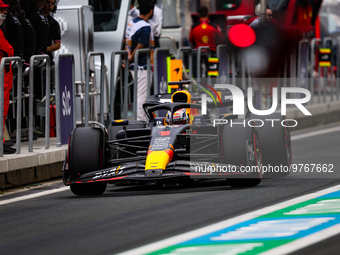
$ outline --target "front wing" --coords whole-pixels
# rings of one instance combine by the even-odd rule
[[[112,167],[83,174],[78,176],[78,178],[64,183],[68,185],[75,183],[113,182],[118,181],[135,181],[148,182],[161,181],[163,182],[172,181],[176,179],[195,178],[200,179],[233,178],[246,178],[250,174],[248,173],[240,171],[240,166],[230,165],[218,165],[216,169],[216,164],[205,162],[198,162],[178,160],[168,164],[167,168],[159,175],[153,176],[146,175],[144,163],[130,163]]]

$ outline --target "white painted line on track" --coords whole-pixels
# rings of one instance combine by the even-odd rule
[[[311,245],[336,235],[340,233],[340,224],[338,224],[333,226],[305,237],[299,239],[283,245],[278,247],[259,254],[260,255],[271,255],[273,254],[278,255],[282,255],[291,253]]]
[[[315,131],[310,132],[305,134],[297,135],[292,136],[291,139],[293,141],[298,140],[315,136],[331,133],[340,131],[340,127],[335,127],[331,128]]]
[[[64,191],[69,190],[69,187],[60,187],[62,188],[54,189],[50,190],[41,192],[28,195],[22,196],[16,198],[0,201],[0,205],[4,205],[16,202],[22,201],[39,197],[56,193]]]
[[[217,231],[237,224],[272,212],[306,201],[325,195],[329,193],[335,192],[340,190],[340,184],[332,187],[299,197],[267,207],[254,211],[226,220],[217,223],[185,233],[181,234],[159,241],[152,243],[124,252],[117,254],[120,255],[133,255],[150,253],[173,245],[180,243]],[[270,254],[276,254],[275,252]],[[339,232],[340,234],[340,227]]]

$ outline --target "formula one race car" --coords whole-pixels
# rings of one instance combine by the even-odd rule
[[[230,90],[218,91],[219,104],[214,100],[207,100],[200,92],[192,93],[182,89],[183,85],[191,82],[173,82],[180,88],[172,94],[166,94],[149,96],[143,106],[149,121],[123,120],[115,120],[107,127],[96,122],[95,127],[84,127],[76,128],[70,135],[68,152],[63,167],[63,177],[65,185],[69,185],[73,193],[77,195],[98,195],[104,192],[108,183],[151,184],[159,185],[191,182],[189,181],[216,178],[222,178],[227,179],[227,184],[233,187],[250,187],[259,184],[262,179],[262,165],[281,166],[289,167],[291,163],[291,150],[289,129],[281,125],[271,125],[257,116],[253,120],[249,109],[242,119],[235,115],[227,114],[227,110],[234,104]],[[270,117],[282,121],[283,117],[277,113]],[[206,103],[206,108],[201,106]]]

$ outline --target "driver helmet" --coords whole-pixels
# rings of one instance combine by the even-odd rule
[[[189,122],[189,114],[185,108],[183,108],[181,109],[176,111],[173,115],[173,123],[171,123],[177,125],[180,124],[188,124]],[[171,111],[168,111],[167,115],[166,113],[166,123],[169,124],[170,124]]]

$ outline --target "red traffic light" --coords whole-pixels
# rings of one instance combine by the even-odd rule
[[[252,45],[255,41],[256,40],[256,36],[255,32],[250,26],[243,24],[239,24],[230,28],[229,33],[229,38],[230,40],[235,46],[240,47],[248,47]]]

